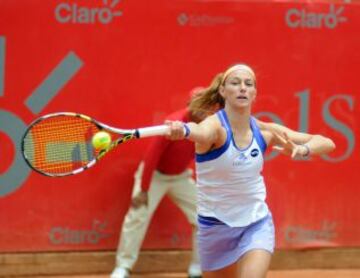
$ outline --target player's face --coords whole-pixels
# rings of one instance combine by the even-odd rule
[[[220,90],[221,95],[223,96],[226,102],[230,105],[234,107],[241,108],[249,107],[255,99],[256,95],[256,90],[255,81],[252,75],[248,71],[244,70],[237,70],[229,74]]]

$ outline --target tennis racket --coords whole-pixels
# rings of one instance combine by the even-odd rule
[[[53,177],[62,177],[77,174],[91,167],[106,154],[120,144],[132,139],[160,135],[164,135],[168,132],[169,127],[165,125],[154,126],[128,130],[111,127],[85,115],[68,112],[60,112],[43,116],[33,121],[27,129],[22,139],[22,153],[25,160],[30,167],[37,172],[43,175]],[[92,138],[98,131],[105,131],[111,135],[111,142],[107,148],[103,149],[95,149],[92,144]]]

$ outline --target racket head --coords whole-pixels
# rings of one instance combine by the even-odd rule
[[[77,174],[91,167],[102,157],[109,151],[122,142],[134,137],[134,134],[119,133],[115,133],[107,129],[106,126],[87,116],[82,114],[67,112],[62,112],[45,115],[39,118],[30,124],[23,137],[21,146],[24,159],[31,168],[40,174],[52,177],[60,177]],[[102,129],[109,133],[112,139],[110,146],[106,149],[95,149],[92,144],[92,137]]]

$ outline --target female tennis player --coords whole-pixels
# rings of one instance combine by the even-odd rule
[[[209,88],[192,101],[190,105],[193,109],[217,103],[223,108],[216,113],[208,117],[200,123],[185,123],[178,121],[166,122],[171,128],[168,138],[175,140],[186,138],[195,142],[196,158],[196,170],[198,194],[198,242],[201,266],[204,278],[221,277],[265,277],[269,266],[274,247],[274,227],[271,213],[266,202],[266,190],[262,172],[264,160],[264,152],[268,146],[272,146],[279,151],[292,157],[306,157],[328,153],[334,149],[335,145],[332,140],[320,135],[314,135],[298,132],[275,123],[268,123],[255,119],[251,114],[251,108],[257,94],[255,71],[245,64],[239,64],[229,68],[221,74],[222,78],[216,78]],[[184,136],[184,127],[186,131]]]

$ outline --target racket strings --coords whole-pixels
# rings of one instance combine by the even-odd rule
[[[100,129],[93,123],[80,117],[57,116],[42,120],[32,127],[24,140],[24,152],[28,160],[34,167],[43,172],[51,174],[68,173],[84,167],[97,156],[99,151],[92,148],[91,140],[94,134]]]

